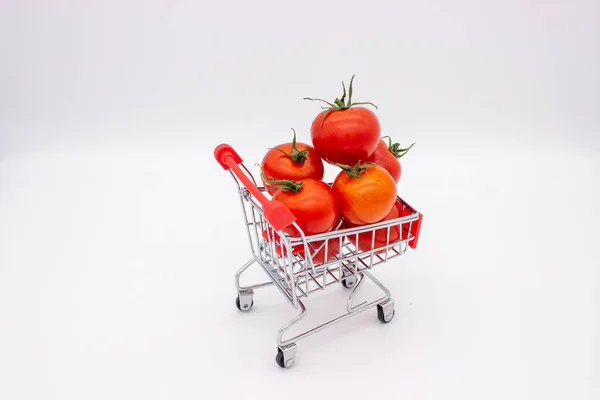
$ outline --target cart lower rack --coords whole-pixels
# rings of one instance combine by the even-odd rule
[[[369,272],[373,267],[405,253],[409,247],[416,249],[422,217],[420,213],[398,196],[396,204],[400,212],[399,218],[357,227],[345,228],[341,219],[334,230],[322,234],[306,236],[295,222],[295,217],[287,207],[279,202],[266,199],[264,187],[259,187],[251,173],[243,164],[241,157],[229,145],[223,144],[214,149],[215,158],[224,169],[229,171],[237,185],[252,256],[235,275],[235,283],[238,293],[236,304],[240,311],[249,311],[253,305],[254,289],[270,286],[275,286],[295,309],[300,309],[300,314],[281,328],[276,337],[278,349],[276,361],[281,367],[288,368],[292,366],[296,357],[297,341],[326,327],[376,306],[378,319],[384,323],[390,322],[394,315],[394,303],[389,290]],[[323,290],[338,283],[350,289],[345,314],[288,339],[283,338],[286,331],[300,321],[307,313],[302,299],[317,291]],[[256,262],[269,277],[268,282],[246,287],[241,286],[239,281],[241,274]],[[369,279],[383,291],[382,297],[355,305],[354,298],[358,288],[362,285],[365,279]],[[292,238],[282,230],[292,224],[301,235]]]

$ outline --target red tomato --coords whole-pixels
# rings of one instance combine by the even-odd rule
[[[325,257],[325,241],[321,241],[313,242],[312,245],[314,247],[308,246],[311,252],[313,263],[314,265],[321,264],[325,262],[329,262],[339,255],[340,247],[340,238],[335,238],[333,239],[327,239],[327,254]],[[342,243],[344,243],[344,238],[342,238]],[[340,227],[344,229],[344,226]]]
[[[396,201],[396,185],[391,175],[382,167],[367,164],[353,167],[344,166],[344,170],[337,175],[332,187],[339,199],[339,212],[345,220],[351,223],[361,225],[379,221],[389,213]]]
[[[408,223],[402,225],[402,239],[400,239],[400,225],[393,225],[389,229],[389,238],[388,235],[388,227],[375,230],[374,235],[373,232],[365,232],[358,235],[358,245],[356,239],[356,234],[348,235],[349,240],[362,251],[368,251],[404,240],[408,238]],[[397,201],[391,210],[382,220],[377,222],[387,221],[411,215],[413,213],[407,208],[403,208],[404,206]],[[360,226],[351,223],[347,223],[347,227],[355,227]],[[385,253],[385,249],[381,250],[374,254],[380,254]]]
[[[285,180],[293,180],[297,181],[309,178],[320,180],[324,177],[324,168],[323,163],[314,148],[309,145],[304,143],[296,142],[296,134],[294,130],[293,142],[282,144],[270,149],[265,155],[262,161],[262,167],[264,174],[268,179]],[[278,188],[266,184],[263,179],[267,192],[272,195],[276,192]]]
[[[392,144],[391,138],[388,137],[390,144],[386,144],[384,140],[380,140],[375,152],[369,157],[368,162],[378,164],[385,168],[391,175],[396,183],[398,183],[401,177],[401,166],[398,159],[407,153],[411,149],[414,144],[405,149],[400,149],[400,145],[397,143]]]
[[[408,238],[410,233],[409,231],[410,223],[404,223],[406,224],[402,224],[402,240],[404,240]],[[413,213],[414,212],[407,207],[403,207],[405,208],[400,212],[400,218],[412,215]],[[414,221],[413,224],[415,223]]]
[[[311,127],[311,136],[313,145],[321,158],[332,164],[339,164],[353,165],[360,161],[367,160],[375,150],[380,139],[380,126],[376,116],[373,112],[363,107],[355,107],[346,109],[332,111],[328,114],[323,123],[323,116],[326,111],[321,112],[314,120]]]
[[[327,255],[325,258],[325,240],[309,242],[308,246],[312,259],[313,265],[321,264],[332,260],[339,255],[340,245],[340,241],[339,237],[334,239],[327,239]],[[279,237],[274,231],[269,233],[265,230],[262,231],[262,236],[267,243],[274,239],[275,245],[275,251],[280,258],[282,254]],[[299,244],[292,247],[292,254],[302,254],[305,260],[309,257],[304,256],[305,248],[303,244]],[[338,230],[347,228],[347,224],[345,222],[339,225]],[[342,237],[342,245],[345,239]]]
[[[274,241],[274,248],[278,256],[282,258],[282,253],[280,245],[280,238],[277,233],[273,232],[274,231],[267,232],[267,230],[262,230],[262,236],[266,243],[270,243],[270,241]],[[296,245],[292,247],[292,254],[301,254],[304,252],[303,245]],[[284,253],[286,250],[284,245],[284,247]]]
[[[278,200],[287,206],[297,219],[296,222],[306,236],[330,231],[333,228],[337,220],[339,207],[338,200],[334,191],[325,183],[321,181],[313,179],[305,179],[301,182],[295,182],[290,180],[274,181],[268,181],[272,184],[283,187],[274,192],[273,200]],[[284,229],[284,231],[294,237],[300,236],[298,231],[293,225]]]
[[[313,260],[313,265],[321,264],[325,262],[325,241],[314,241],[308,246]],[[339,237],[335,239],[328,239],[327,252],[327,262],[333,260],[339,253],[340,246],[339,241]],[[275,250],[278,256],[282,257],[279,239],[275,233],[272,233],[270,238],[266,230],[263,230],[262,235],[266,243],[275,238]],[[292,251],[293,254],[304,254],[304,246],[301,244],[293,246]],[[342,243],[345,241],[342,237]],[[345,229],[345,225],[341,226]]]
[[[346,88],[342,81],[344,91],[341,99],[335,99],[333,103],[320,99],[304,98],[308,100],[318,100],[324,102],[330,106],[316,116],[311,127],[311,137],[313,145],[321,158],[332,164],[338,164],[353,165],[360,161],[366,161],[376,149],[380,139],[380,124],[375,114],[367,108],[354,106],[362,104],[373,104],[364,102],[352,103],[352,93],[353,75],[349,88],[349,97],[346,103]]]
[[[389,242],[388,239],[388,228],[382,228],[375,231],[374,236],[372,232],[365,232],[358,235],[358,246],[357,243],[357,234],[348,235],[349,240],[362,251],[367,251],[390,244],[398,242],[400,237],[400,230],[397,224],[389,228]],[[395,205],[390,211],[380,222],[399,218],[402,205],[396,203]],[[348,227],[353,227],[360,226],[348,222]],[[382,250],[375,254],[380,254],[386,250]],[[373,245],[372,247],[372,242],[374,239]]]

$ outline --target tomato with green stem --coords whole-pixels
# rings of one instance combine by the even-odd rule
[[[354,165],[358,162],[367,160],[375,151],[380,140],[380,124],[376,115],[366,107],[362,107],[358,105],[370,105],[378,109],[372,102],[352,102],[354,76],[353,75],[349,86],[347,102],[346,98],[346,86],[342,81],[343,93],[342,98],[337,98],[332,102],[316,98],[304,98],[305,100],[320,101],[326,104],[323,109],[312,122],[311,131],[312,144],[321,158],[332,164]]]
[[[387,215],[394,205],[397,196],[396,185],[390,173],[382,167],[374,164],[358,163],[352,166],[337,164],[342,170],[336,177],[332,186],[339,200],[339,212],[345,220],[354,224],[361,225],[378,222]]]
[[[296,141],[296,133],[293,128],[293,138],[292,142],[278,145],[268,150],[263,158],[261,166],[267,176],[281,180],[302,180],[308,178],[320,180],[324,177],[324,166],[322,161],[313,147],[307,144]],[[272,195],[277,191],[277,189],[263,181],[267,192]]]
[[[400,180],[402,171],[399,159],[407,153],[414,145],[414,143],[407,148],[401,149],[399,143],[392,143],[392,139],[388,136],[383,136],[382,138],[388,138],[388,143],[381,139],[375,151],[369,158],[367,162],[381,165],[384,168],[390,173],[396,183]]]
[[[271,177],[266,177],[263,170],[262,174],[264,182],[272,186],[278,190],[273,194],[273,200],[279,201],[288,207],[296,218],[296,223],[305,235],[312,235],[327,232],[333,229],[337,220],[339,207],[337,196],[331,187],[322,181],[308,178],[301,181],[275,179]],[[293,224],[283,229],[283,231],[293,237],[297,237],[301,234]]]

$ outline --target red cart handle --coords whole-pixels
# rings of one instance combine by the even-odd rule
[[[281,230],[295,222],[296,218],[286,205],[279,201],[267,199],[263,194],[249,178],[245,172],[237,165],[243,162],[241,158],[229,144],[220,144],[215,148],[214,153],[215,158],[224,170],[230,170],[262,206],[264,211],[265,220],[277,231]]]

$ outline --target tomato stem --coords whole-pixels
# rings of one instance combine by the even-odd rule
[[[263,181],[267,185],[272,186],[278,189],[288,190],[295,193],[300,191],[303,186],[303,181],[285,180],[281,180],[270,177],[270,179],[267,178],[264,173],[264,168],[263,170],[262,166],[260,170]]]
[[[399,143],[392,143],[392,140],[390,136],[383,136],[382,139],[384,138],[388,138],[388,149],[396,158],[400,158],[406,154],[414,145],[415,143],[411,144],[408,148],[401,149]]]
[[[279,151],[289,157],[297,164],[301,164],[305,161],[308,156],[308,149],[300,151],[296,146],[296,131],[292,128],[293,133],[292,148],[292,153],[287,153],[279,148],[273,148],[278,151]]]
[[[343,93],[341,98],[336,98],[332,103],[322,99],[318,98],[311,98],[305,97],[304,100],[316,101],[320,101],[325,103],[330,107],[321,107],[325,110],[321,123],[321,127],[324,123],[326,118],[331,111],[336,111],[345,110],[354,106],[359,105],[370,105],[377,109],[379,108],[374,104],[370,102],[352,102],[353,86],[353,82],[355,75],[353,75],[350,82],[348,90],[348,99],[346,102],[346,87],[344,81],[342,81]]]
[[[336,107],[335,105],[325,100],[318,98],[311,98],[305,97],[304,100],[316,101],[320,101],[326,103],[328,105],[332,108]]]
[[[353,166],[338,163],[334,164],[343,170],[344,170],[347,175],[354,179],[362,177],[364,172],[369,168],[377,166],[380,166],[380,164],[374,163],[366,163],[362,165],[360,161]]]

